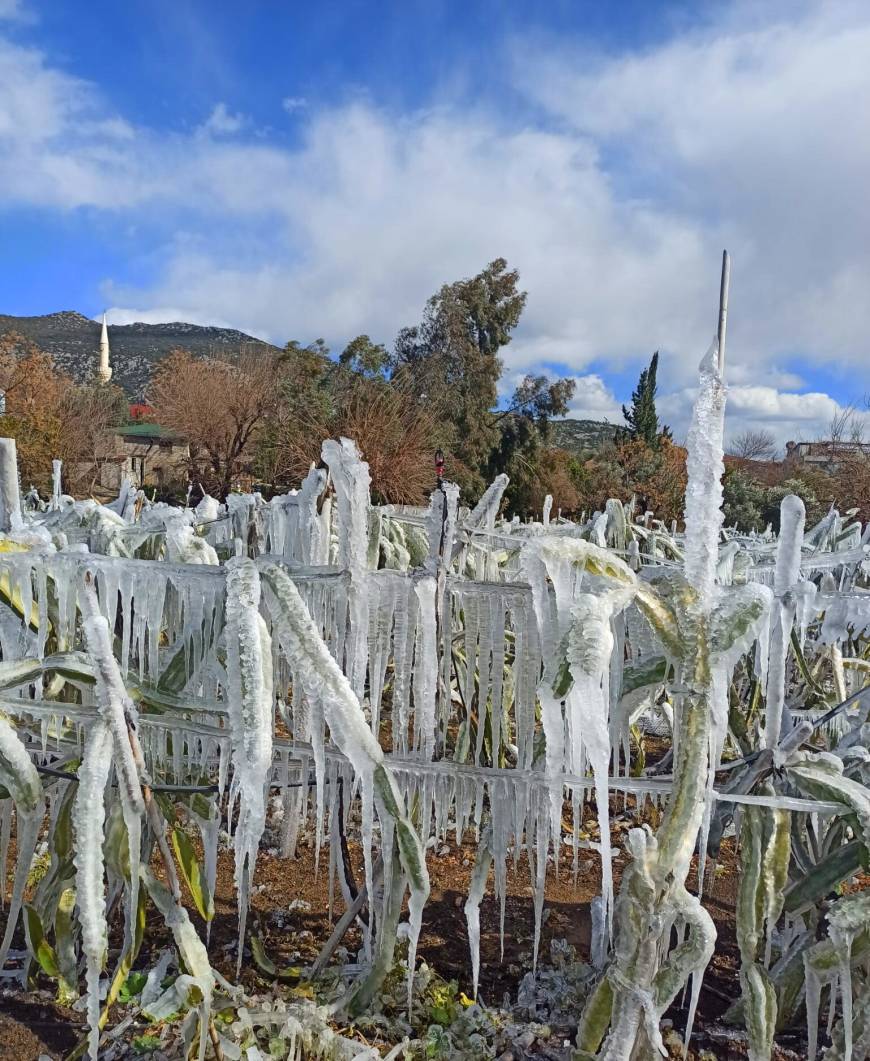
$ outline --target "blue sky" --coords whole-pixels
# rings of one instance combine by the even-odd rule
[[[661,410],[681,433],[699,360],[714,328],[720,249],[727,244],[735,259],[729,344],[730,431],[762,426],[785,438],[817,436],[839,406],[870,393],[866,337],[870,332],[870,107],[870,9],[850,1],[724,4],[435,2],[236,5],[162,0],[125,5],[67,0],[0,0],[0,312],[32,314],[67,308],[120,321],[180,319],[237,326],[277,342],[323,336],[335,349],[361,331],[388,343],[442,282],[471,274],[499,254],[519,269],[530,298],[524,320],[506,355],[506,388],[528,371],[553,366],[579,379],[574,414],[616,418],[651,350],[661,349]]]

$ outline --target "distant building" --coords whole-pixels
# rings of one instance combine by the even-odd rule
[[[108,450],[101,463],[99,481],[101,486],[113,491],[119,488],[124,478],[130,479],[140,487],[146,486],[162,488],[185,482],[187,478],[189,448],[186,441],[157,424],[138,421],[119,427],[113,432]]]
[[[151,420],[153,409],[140,401],[129,406],[130,422],[107,433],[104,446],[93,463],[93,488],[96,492],[116,493],[125,479],[133,481],[136,485],[163,488],[186,482],[189,450],[186,441]],[[104,312],[100,339],[96,377],[99,383],[108,384],[112,377],[106,316]]]
[[[847,458],[861,457],[870,458],[870,443],[853,441],[838,441],[826,440],[813,442],[787,442],[785,456],[783,463],[787,468],[794,469],[805,467],[816,468],[822,471],[833,471]]]
[[[106,313],[104,311],[102,322],[101,334],[99,348],[99,362],[97,374],[99,382],[106,384],[110,382],[112,375],[112,371],[110,363],[110,352],[107,325]]]

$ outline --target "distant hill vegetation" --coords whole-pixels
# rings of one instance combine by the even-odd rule
[[[277,350],[273,346],[235,329],[201,326],[178,322],[158,324],[135,323],[127,325],[108,325],[113,381],[121,386],[131,400],[143,397],[156,364],[173,349],[182,348],[199,357],[234,352],[242,348],[260,347],[264,350]],[[52,356],[57,366],[78,382],[93,379],[97,361],[101,324],[74,311],[63,311],[46,315],[25,317],[0,314],[0,334],[13,331],[27,337]]]
[[[607,442],[612,441],[619,430],[618,426],[608,422],[585,419],[574,419],[551,420],[550,427],[552,444],[557,447],[575,455],[579,455],[597,450]]]

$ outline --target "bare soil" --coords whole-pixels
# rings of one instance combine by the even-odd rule
[[[284,860],[263,850],[258,857],[249,927],[260,936],[267,954],[278,968],[310,964],[333,928],[328,915],[328,850],[324,848],[316,870],[313,846],[301,838],[295,859]],[[471,974],[466,924],[463,909],[475,858],[473,839],[457,845],[451,841],[428,853],[431,895],[426,907],[418,953],[438,973],[471,995]],[[499,902],[489,892],[481,906],[481,966],[479,998],[496,1006],[508,995],[515,998],[519,982],[532,965],[534,914],[528,863],[524,853],[508,866],[502,958]],[[0,1060],[36,1061],[40,1054],[59,1059],[75,1046],[82,1034],[82,1016],[51,1003],[51,983],[42,979],[30,993],[0,996]],[[719,1019],[739,992],[736,979],[739,962],[734,935],[734,906],[738,875],[732,841],[724,841],[717,871],[708,870],[704,902],[716,922],[719,935],[716,952],[703,982],[696,1028]],[[590,903],[600,890],[600,871],[597,853],[582,850],[575,882],[572,851],[565,846],[558,868],[548,867],[540,955],[545,962],[551,939],[567,939],[582,958],[588,958],[590,941]],[[209,948],[213,963],[227,978],[235,980],[237,921],[232,852],[219,852],[215,906]],[[138,966],[147,966],[147,957],[169,943],[160,914],[149,908],[145,942]],[[611,806],[613,838],[639,822],[634,812],[613,799]],[[247,950],[240,977],[247,988],[262,992],[267,985]],[[363,880],[361,849],[351,840],[349,847],[358,882]],[[362,944],[360,933],[354,927],[342,941],[351,953]],[[668,1015],[678,1031],[685,1025],[685,1010],[676,1004]],[[721,1043],[712,1051],[716,1057],[744,1056]],[[617,889],[626,857],[620,852],[613,864]],[[205,929],[187,895],[190,913],[202,933]],[[594,821],[583,822],[591,840],[598,836]],[[344,909],[336,886],[334,918]],[[112,947],[121,945],[120,926],[114,927]],[[566,825],[570,825],[570,808],[566,807]]]

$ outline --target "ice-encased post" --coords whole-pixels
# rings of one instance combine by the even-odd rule
[[[0,438],[0,531],[7,533],[19,531],[23,526],[23,519],[21,511],[16,443],[14,438]]]
[[[676,686],[683,691],[677,716],[673,787],[664,820],[655,836],[643,829],[630,829],[625,845],[632,857],[624,872],[616,905],[618,930],[613,963],[588,1000],[580,1022],[577,1043],[582,1051],[617,1061],[664,1052],[658,1021],[689,977],[694,977],[686,1032],[689,1036],[703,972],[714,950],[716,934],[713,919],[684,885],[712,791],[714,728],[714,688],[709,627],[721,592],[716,582],[721,525],[725,389],[722,375],[730,264],[727,252],[723,257],[718,334],[700,365],[700,387],[687,440],[686,535],[684,573],[687,602],[681,623],[671,631],[676,667]],[[671,926],[680,922],[687,936],[678,949],[670,947]]]
[[[766,711],[763,743],[766,748],[775,748],[779,739],[785,693],[786,662],[795,610],[795,602],[790,592],[800,578],[801,553],[805,526],[805,507],[803,501],[795,495],[791,494],[782,499],[780,510],[780,533],[778,538],[774,582],[775,601],[771,613],[770,643],[766,691]]]
[[[322,456],[329,469],[335,488],[338,531],[338,564],[349,573],[350,582],[348,593],[349,631],[346,662],[348,676],[355,694],[361,699],[364,693],[368,651],[368,584],[367,579],[368,527],[370,503],[370,477],[368,465],[361,457],[354,441],[342,437],[339,442],[327,439],[322,446]]]
[[[55,458],[52,462],[52,487],[51,510],[56,512],[61,508],[62,488],[62,461]]]

